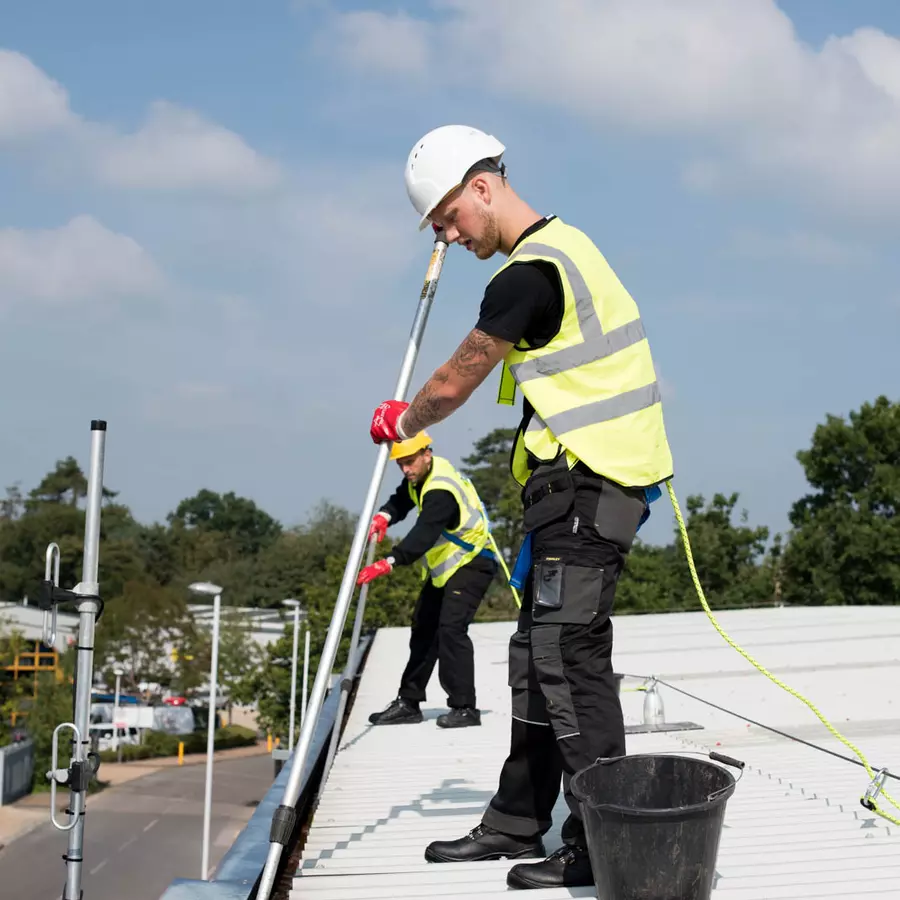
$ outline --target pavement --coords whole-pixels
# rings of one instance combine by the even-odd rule
[[[206,757],[198,753],[200,759],[186,757],[183,767],[166,760],[101,765],[100,777],[112,784],[108,789],[87,799],[83,877],[84,896],[96,900],[158,900],[174,878],[199,878],[201,865],[205,766],[197,764]],[[61,896],[67,871],[61,857],[67,850],[67,835],[56,831],[49,822],[49,793],[31,796],[10,807],[0,807],[0,880],[2,895],[22,900],[56,900]],[[264,746],[220,751],[215,757],[210,836],[210,867],[211,872],[229,848],[274,780],[273,761]],[[64,806],[69,794],[59,792],[60,806]]]

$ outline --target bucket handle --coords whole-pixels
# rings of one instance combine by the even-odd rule
[[[743,770],[745,766],[745,762],[736,759],[710,750],[709,754],[702,754],[698,751],[684,750],[686,751],[663,751],[651,755],[684,755],[688,754],[707,755],[712,760]],[[629,757],[627,754],[613,757],[600,757],[595,760],[596,764],[609,765],[618,762]]]
[[[705,753],[698,751],[684,750],[686,751],[664,751],[652,755],[656,756],[675,755],[685,755],[692,754],[708,756],[711,760],[739,769],[740,773],[735,782],[736,785],[742,780],[745,768],[745,762],[729,756],[712,751]],[[595,759],[597,764],[608,765],[615,763],[627,758],[627,754],[619,756]],[[729,786],[713,792],[707,796],[707,802],[710,802],[729,790]]]
[[[738,769],[743,770],[745,766],[745,762],[736,759],[713,751],[709,752],[709,758],[713,760]]]

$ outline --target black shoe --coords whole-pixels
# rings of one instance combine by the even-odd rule
[[[454,708],[447,713],[441,715],[437,718],[436,723],[440,728],[457,728],[481,725],[481,715],[478,709],[470,707]]]
[[[425,859],[430,862],[467,862],[504,859],[532,858],[542,856],[545,852],[542,840],[539,836],[527,839],[507,835],[483,825],[479,825],[462,838],[452,841],[436,841],[429,844],[425,851]]]
[[[587,850],[581,847],[563,846],[541,862],[530,864],[520,864],[512,867],[507,876],[507,885],[512,888],[523,889],[530,889],[593,886],[595,882]]]
[[[421,722],[425,719],[417,704],[402,698],[398,698],[393,701],[382,711],[374,713],[369,716],[369,722],[374,725],[413,724]]]

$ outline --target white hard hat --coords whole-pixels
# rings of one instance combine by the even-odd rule
[[[434,208],[452,191],[461,184],[465,175],[473,165],[488,158],[498,164],[505,150],[505,146],[493,136],[470,126],[458,125],[445,125],[430,131],[417,142],[410,152],[405,169],[405,180],[408,195],[413,205],[422,218],[418,230],[424,229]]]

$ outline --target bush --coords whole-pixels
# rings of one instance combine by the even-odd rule
[[[178,754],[179,743],[183,742],[185,754],[206,752],[207,736],[205,732],[194,732],[184,735],[175,735],[158,731],[147,731],[144,736],[144,743],[139,745],[124,745],[122,749],[122,760],[127,761],[174,756]],[[218,750],[254,745],[257,741],[257,736],[254,730],[238,725],[230,725],[216,730],[213,747]],[[118,757],[117,750],[105,750],[100,753],[101,762],[116,762]]]

